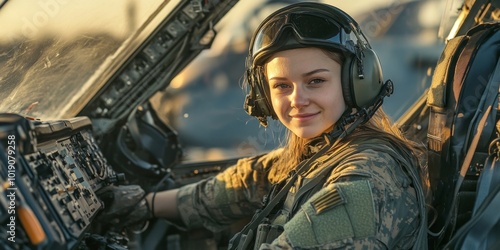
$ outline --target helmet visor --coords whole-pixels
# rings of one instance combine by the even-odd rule
[[[263,52],[270,50],[277,44],[281,35],[283,34],[284,30],[291,29],[294,33],[296,38],[300,43],[308,45],[331,46],[342,49],[345,48],[345,41],[347,36],[338,23],[330,18],[322,16],[322,15],[306,13],[289,13],[277,16],[262,24],[255,36],[252,47],[252,55],[255,63]]]

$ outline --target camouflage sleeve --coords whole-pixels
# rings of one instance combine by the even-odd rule
[[[224,230],[225,226],[236,220],[253,215],[256,209],[260,208],[262,199],[264,195],[268,194],[272,184],[268,180],[268,170],[276,157],[280,154],[281,150],[276,150],[267,154],[239,160],[235,165],[230,167],[214,177],[180,188],[177,197],[178,208],[183,222],[189,228],[195,228],[204,227],[213,231]]]
[[[260,250],[267,249],[410,249],[415,241],[419,221],[418,206],[416,202],[415,194],[409,180],[395,160],[386,154],[373,151],[368,151],[350,158],[348,162],[344,162],[334,170],[324,187],[303,204],[298,212],[284,226],[284,232],[270,244],[264,244],[260,246]]]

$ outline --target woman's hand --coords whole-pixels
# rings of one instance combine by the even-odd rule
[[[139,185],[132,185],[116,186],[112,185],[103,188],[97,192],[98,197],[104,202],[104,210],[99,214],[97,219],[104,224],[110,224],[119,229],[125,228],[125,227],[133,229],[140,229],[145,222],[153,217],[153,215],[149,206],[145,199],[145,192]]]

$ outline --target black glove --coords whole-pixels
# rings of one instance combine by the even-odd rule
[[[104,224],[111,224],[117,228],[120,229],[127,227],[136,230],[140,229],[146,221],[152,218],[152,213],[145,199],[145,191],[140,186],[135,185],[116,186],[112,185],[103,188],[97,192],[97,196],[104,202],[104,210],[99,214],[97,219]]]

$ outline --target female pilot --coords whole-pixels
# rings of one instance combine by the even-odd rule
[[[268,118],[278,119],[288,130],[286,145],[265,154],[243,159],[214,177],[177,189],[148,194],[146,200],[155,217],[177,220],[186,228],[204,227],[213,231],[221,230],[238,220],[253,216],[251,222],[232,238],[229,249],[426,249],[425,176],[419,168],[419,145],[408,140],[395,128],[381,108],[382,100],[392,92],[392,82],[384,82],[378,58],[355,21],[340,9],[323,3],[301,2],[279,9],[264,20],[255,32],[250,45],[245,78],[249,90],[244,107],[249,114],[258,118],[262,125],[266,126]]]

